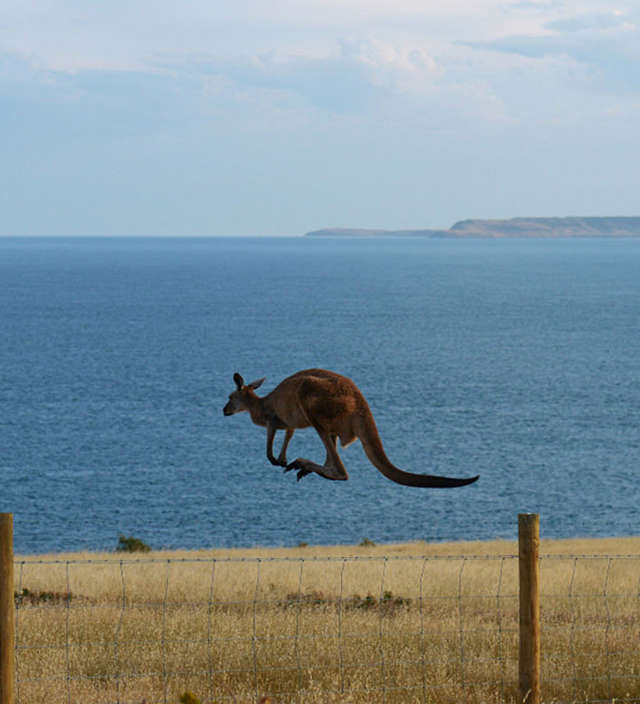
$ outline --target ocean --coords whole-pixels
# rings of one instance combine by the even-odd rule
[[[197,548],[374,542],[514,539],[518,512],[540,512],[543,538],[637,535],[640,462],[640,239],[518,240],[243,238],[5,238],[0,239],[0,511],[14,513],[17,554],[114,549],[120,534],[137,536],[155,548]],[[367,396],[389,458],[407,471],[481,478],[469,487],[441,490],[408,488],[388,481],[368,462],[359,443],[340,451],[351,480],[331,483],[314,474],[301,480],[270,465],[265,456],[265,430],[252,424],[247,413],[225,418],[222,413],[237,370],[248,380],[267,377],[260,393],[270,391],[284,376],[308,367],[324,367],[350,376]],[[296,432],[288,454],[323,461],[324,450],[313,429]]]

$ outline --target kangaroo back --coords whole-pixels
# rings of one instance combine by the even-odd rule
[[[462,486],[472,483],[478,479],[478,475],[468,478],[454,478],[424,474],[410,473],[396,467],[387,457],[370,408],[363,408],[357,423],[356,433],[360,439],[366,454],[371,463],[386,477],[396,483],[407,486],[430,488],[450,488]]]

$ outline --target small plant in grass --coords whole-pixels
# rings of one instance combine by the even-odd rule
[[[186,691],[180,696],[179,700],[180,704],[201,704],[201,700],[195,695],[191,691]]]
[[[73,597],[71,592],[34,591],[32,591],[27,588],[23,588],[21,592],[14,592],[14,601],[16,606],[49,604],[51,605],[68,604]]]
[[[126,538],[123,534],[119,535],[118,544],[115,549],[116,552],[151,552],[151,547],[139,539],[132,536]]]
[[[278,606],[284,609],[298,608],[302,606],[318,608],[325,610],[331,608],[349,610],[375,610],[389,615],[393,615],[403,608],[409,608],[411,604],[411,599],[393,594],[390,590],[386,590],[379,598],[369,593],[364,598],[357,594],[344,598],[325,594],[321,591],[313,591],[306,593],[290,592],[285,599],[276,602]]]
[[[361,540],[360,544],[360,547],[373,547],[377,544],[376,543],[370,539],[366,537]]]

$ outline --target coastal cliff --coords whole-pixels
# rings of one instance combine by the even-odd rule
[[[640,237],[640,217],[522,217],[504,220],[494,219],[489,220],[477,219],[468,219],[457,222],[448,230],[429,229],[407,230],[329,228],[308,232],[305,236],[318,237],[434,237],[457,238],[473,237],[504,238],[510,237],[529,238],[588,237]]]

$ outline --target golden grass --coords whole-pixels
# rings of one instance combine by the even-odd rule
[[[27,704],[134,702],[176,702],[187,689],[206,702],[254,702],[268,694],[274,703],[394,703],[509,702],[517,701],[518,612],[516,543],[498,541],[488,543],[410,544],[357,547],[260,548],[241,550],[155,552],[145,556],[85,553],[17,558],[15,591],[22,595],[17,613],[18,700]],[[548,702],[640,697],[640,657],[637,653],[640,628],[640,538],[596,540],[541,541],[543,699]]]

